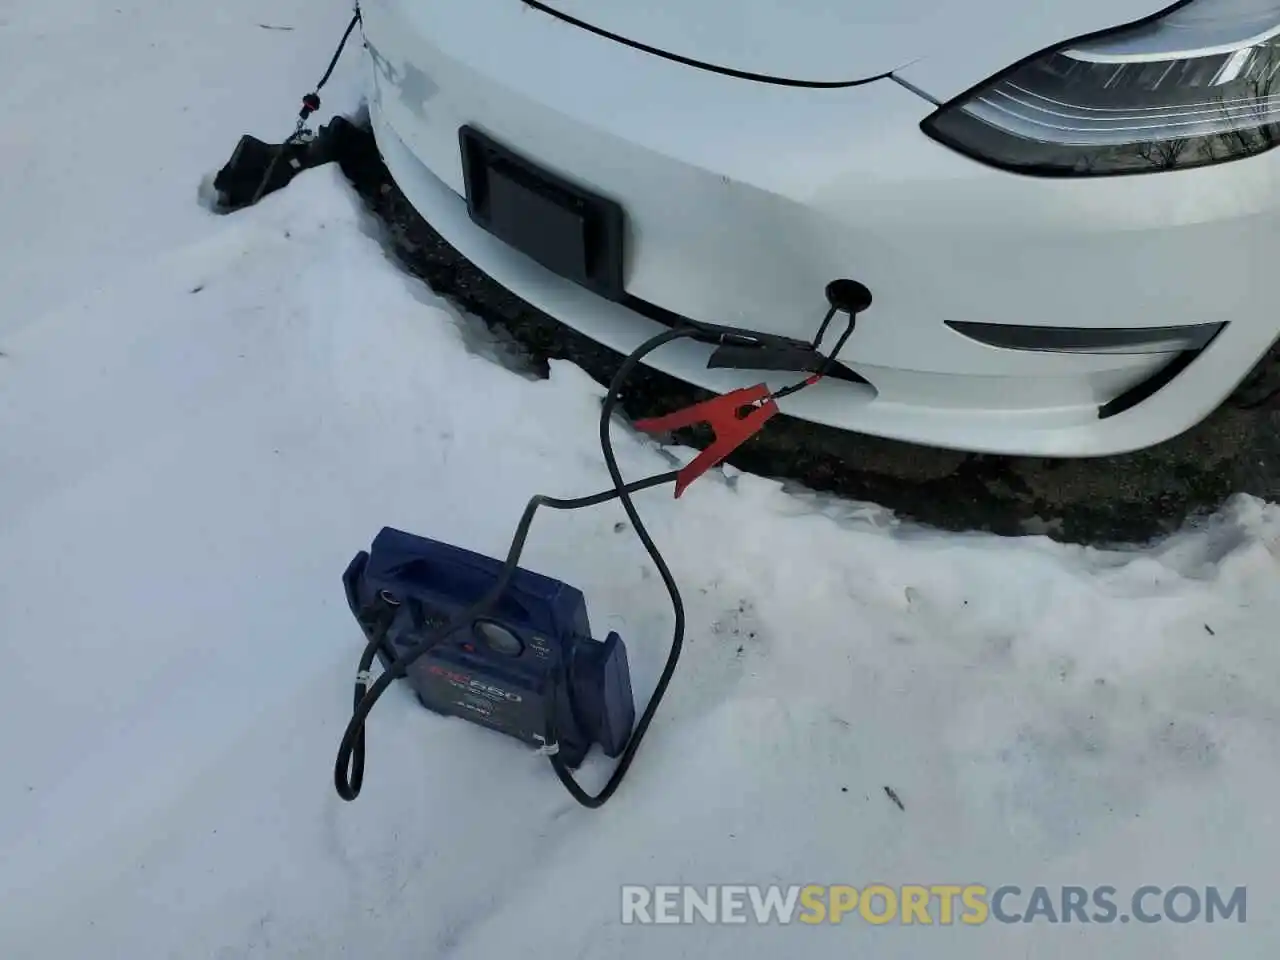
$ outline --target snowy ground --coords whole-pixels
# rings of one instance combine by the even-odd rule
[[[1148,549],[1117,553],[982,536],[944,536],[900,524],[876,507],[814,499],[751,476],[704,478],[678,503],[663,490],[637,500],[686,591],[690,633],[682,668],[624,788],[601,812],[579,810],[542,761],[509,740],[423,712],[402,689],[384,699],[370,725],[370,771],[359,802],[342,804],[329,782],[359,644],[338,583],[346,563],[385,523],[499,554],[529,494],[579,495],[608,485],[594,436],[601,389],[568,365],[537,382],[493,361],[481,328],[396,271],[336,169],[313,170],[254,210],[218,219],[196,204],[196,188],[245,130],[278,139],[346,23],[344,0],[165,5],[157,0],[0,1],[0,303],[0,646],[7,673],[0,730],[0,957],[132,957],[666,957],[1267,958],[1280,948],[1275,810],[1280,696],[1280,509],[1241,498],[1212,523]],[[621,926],[620,884],[869,883],[1049,886],[1248,886],[1248,922],[945,926]],[[617,628],[629,642],[638,693],[647,696],[665,656],[671,623],[661,587],[614,503],[590,512],[540,516],[524,562],[586,591],[598,633]],[[630,477],[668,468],[662,450],[618,425],[619,458]],[[348,56],[326,106],[358,105],[358,58]]]

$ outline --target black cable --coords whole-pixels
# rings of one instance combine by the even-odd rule
[[[856,323],[856,314],[850,314],[848,323],[844,331],[829,354],[827,354],[818,372],[819,376],[826,376],[837,363],[836,358],[855,329]]]
[[[824,356],[816,371],[806,379],[772,392],[768,398],[775,401],[793,394],[814,384],[827,375],[836,364],[836,358],[855,328],[856,316],[850,313],[848,324],[830,354]],[[825,329],[837,310],[833,308],[826,316],[812,345],[815,351],[820,343]]]
[[[353,716],[358,712],[367,692],[365,679],[395,617],[396,608],[388,603],[369,624],[361,623],[369,628],[370,638],[359,662],[353,702]],[[363,723],[356,732],[346,758],[340,753],[342,773],[342,783],[339,787],[339,792],[346,799],[353,799],[358,795],[362,785],[365,762],[365,737]]]
[[[330,78],[339,60],[347,42],[355,28],[361,22],[361,15],[358,6],[337,48],[329,65],[315,89],[317,93],[323,88]]]
[[[528,502],[511,543],[505,563],[490,591],[446,626],[400,654],[371,685],[367,686],[368,673],[390,626],[392,615],[387,615],[384,622],[372,630],[358,667],[353,713],[340,744],[334,771],[334,783],[339,796],[348,801],[355,800],[361,790],[365,758],[364,724],[374,705],[395,680],[405,676],[410,665],[437,645],[485,616],[505,591],[518,565],[534,515],[541,505],[560,510],[571,510],[600,504],[621,496],[674,482],[679,471],[672,471],[626,484],[621,494],[617,488],[574,499],[559,499],[536,495]]]
[[[596,808],[604,804],[617,789],[630,766],[675,672],[682,648],[685,628],[685,615],[682,597],[674,577],[640,517],[624,483],[614,454],[610,432],[612,415],[625,380],[644,356],[661,346],[674,340],[690,336],[695,331],[685,328],[678,328],[655,335],[626,357],[612,379],[601,410],[599,436],[602,453],[616,492],[637,536],[657,569],[670,597],[675,621],[670,649],[663,671],[613,773],[600,793],[593,796],[583,791],[558,755],[552,753],[550,761],[557,776],[576,801],[585,807]],[[552,729],[550,740],[555,743]]]
[[[612,379],[601,410],[600,439],[603,455],[613,483],[612,489],[570,500],[537,495],[530,499],[515,532],[503,568],[489,592],[442,629],[402,653],[367,687],[369,671],[393,618],[385,615],[381,624],[373,629],[361,658],[355,686],[353,713],[341,742],[334,768],[335,789],[344,800],[353,801],[361,791],[365,761],[364,724],[375,703],[396,679],[404,676],[412,663],[441,642],[485,616],[504,593],[516,569],[536,510],[543,505],[557,510],[574,510],[620,498],[636,533],[657,568],[671,598],[675,619],[672,644],[665,669],[605,788],[594,798],[582,791],[560,759],[553,753],[550,760],[559,778],[582,805],[595,808],[606,802],[621,782],[674,674],[682,647],[685,622],[683,602],[674,578],[636,510],[630,494],[676,481],[678,470],[627,483],[623,480],[613,450],[609,427],[624,382],[642,358],[665,343],[693,335],[693,329],[681,328],[662,332],[644,343],[626,357]],[[555,743],[553,730],[547,742]]]
[[[674,616],[672,641],[664,669],[608,781],[597,795],[586,794],[555,751],[549,756],[556,775],[576,801],[588,808],[600,808],[619,788],[658,709],[676,669],[682,651],[685,628],[685,610],[677,582],[637,511],[630,494],[676,481],[680,471],[672,471],[629,483],[623,480],[613,448],[610,427],[625,381],[644,357],[661,346],[682,338],[702,339],[709,335],[736,336],[739,330],[702,324],[665,330],[646,341],[625,358],[612,378],[600,411],[599,430],[600,448],[613,484],[611,489],[580,498],[560,499],[538,494],[530,499],[513,536],[504,565],[490,591],[446,626],[398,655],[370,686],[369,671],[394,617],[394,609],[384,612],[369,630],[368,642],[360,660],[352,715],[341,742],[333,773],[336,790],[345,801],[355,800],[361,790],[365,760],[364,725],[373,706],[394,681],[406,675],[409,666],[435,646],[484,617],[504,593],[518,565],[535,512],[543,505],[558,510],[574,510],[618,499],[668,592]],[[558,669],[552,672],[549,703],[554,703],[563,679]],[[828,359],[830,363],[853,329],[853,320]],[[548,747],[558,742],[549,710]],[[785,390],[792,393],[813,381],[812,377]]]
[[[830,323],[833,318],[838,311],[838,307],[831,306],[826,314],[812,342],[812,346],[815,351],[820,347],[821,342]]]

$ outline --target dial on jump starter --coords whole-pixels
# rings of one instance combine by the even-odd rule
[[[625,775],[678,663],[684,635],[684,609],[677,583],[635,509],[631,494],[673,482],[678,498],[692,481],[726,458],[779,411],[776,401],[829,377],[861,379],[835,360],[871,300],[870,290],[856,281],[841,278],[826,285],[828,310],[812,342],[723,325],[684,320],[644,342],[622,361],[607,390],[599,421],[601,451],[613,483],[609,490],[572,500],[535,495],[527,505],[504,561],[388,527],[352,559],[343,577],[346,600],[367,641],[357,671],[352,712],[334,764],[334,786],[343,800],[354,800],[362,788],[365,760],[365,723],[376,701],[398,679],[406,679],[423,706],[438,714],[460,718],[511,737],[545,754],[563,785],[585,807],[600,807],[614,792]],[[618,499],[669,594],[676,623],[664,671],[637,721],[626,647],[615,631],[600,640],[593,638],[583,594],[573,587],[517,565],[535,512],[543,505],[558,510],[579,509]],[[682,469],[627,483],[620,474],[610,440],[611,419],[627,377],[647,354],[679,338],[714,345],[708,367],[808,374],[804,379],[772,392],[764,383],[716,397],[668,415],[635,422],[637,429],[657,435],[705,423],[715,439]],[[314,136],[304,124],[320,107],[319,89],[327,82],[360,17],[358,8],[315,92],[305,95],[293,135],[273,146],[246,134],[214,181],[218,212],[229,213],[252,205],[288,184],[300,172],[358,150],[359,132],[339,116]],[[572,775],[594,744],[618,763],[599,794],[586,794]],[[818,350],[836,313],[848,315],[847,326],[827,355]]]

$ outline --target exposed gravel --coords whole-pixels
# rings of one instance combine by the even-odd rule
[[[1109,543],[1146,541],[1216,507],[1238,491],[1280,500],[1280,412],[1273,405],[1251,410],[1224,408],[1193,430],[1169,442],[1135,454],[1085,460],[1057,460],[960,454],[847,433],[779,415],[729,461],[750,472],[791,480],[810,489],[881,504],[910,519],[950,530],[983,530],[1003,534],[1040,533],[1068,542]],[[569,359],[601,382],[607,382],[621,357],[553,320],[492,281],[456,252],[414,211],[391,180],[369,139],[342,160],[343,169],[385,228],[387,247],[405,269],[518,345],[534,369],[546,373],[548,359]],[[633,418],[665,413],[709,395],[653,370],[638,371],[621,404]],[[696,429],[678,434],[678,440],[699,447],[710,436]]]

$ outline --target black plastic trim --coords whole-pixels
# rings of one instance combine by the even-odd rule
[[[994,85],[1032,61],[1078,44],[1157,21],[1197,0],[1178,0],[1159,11],[1137,19],[1085,34],[1051,45],[1026,56],[945,102],[921,121],[920,128],[930,138],[964,156],[991,168],[1038,179],[1096,179],[1102,177],[1135,176],[1174,171],[1181,168],[1166,169],[1157,167],[1108,171],[1103,172],[1067,170],[1059,168],[1037,168],[1033,166],[1008,164],[986,156],[966,145],[938,132],[936,126],[938,119],[984,90]],[[1229,162],[1229,157],[1220,162]]]
[[[1089,328],[1047,327],[947,320],[945,325],[963,336],[993,347],[1027,351],[1088,353],[1093,351],[1110,353],[1122,351],[1124,347],[1139,345],[1166,338],[1178,337],[1185,341],[1183,350],[1199,351],[1213,339],[1226,323],[1218,322],[1191,325],[1138,328]]]
[[[1138,383],[1098,408],[1098,419],[1107,419],[1129,410],[1145,401],[1167,386],[1189,367],[1192,362],[1200,356],[1226,325],[1222,324],[1204,345],[1197,349],[1183,351],[1175,356],[1169,363],[1144,380]]]
[[[1189,366],[1201,351],[1180,352],[1171,362],[1162,367],[1151,376],[1130,388],[1098,408],[1098,419],[1107,419],[1124,412],[1140,404],[1168,385]]]
[[[526,6],[599,36],[674,62],[744,80],[783,86],[805,88],[832,89],[855,87],[892,77],[892,71],[861,79],[849,81],[805,81],[775,77],[727,68],[662,50],[618,35],[551,8],[536,0],[520,0]]]

